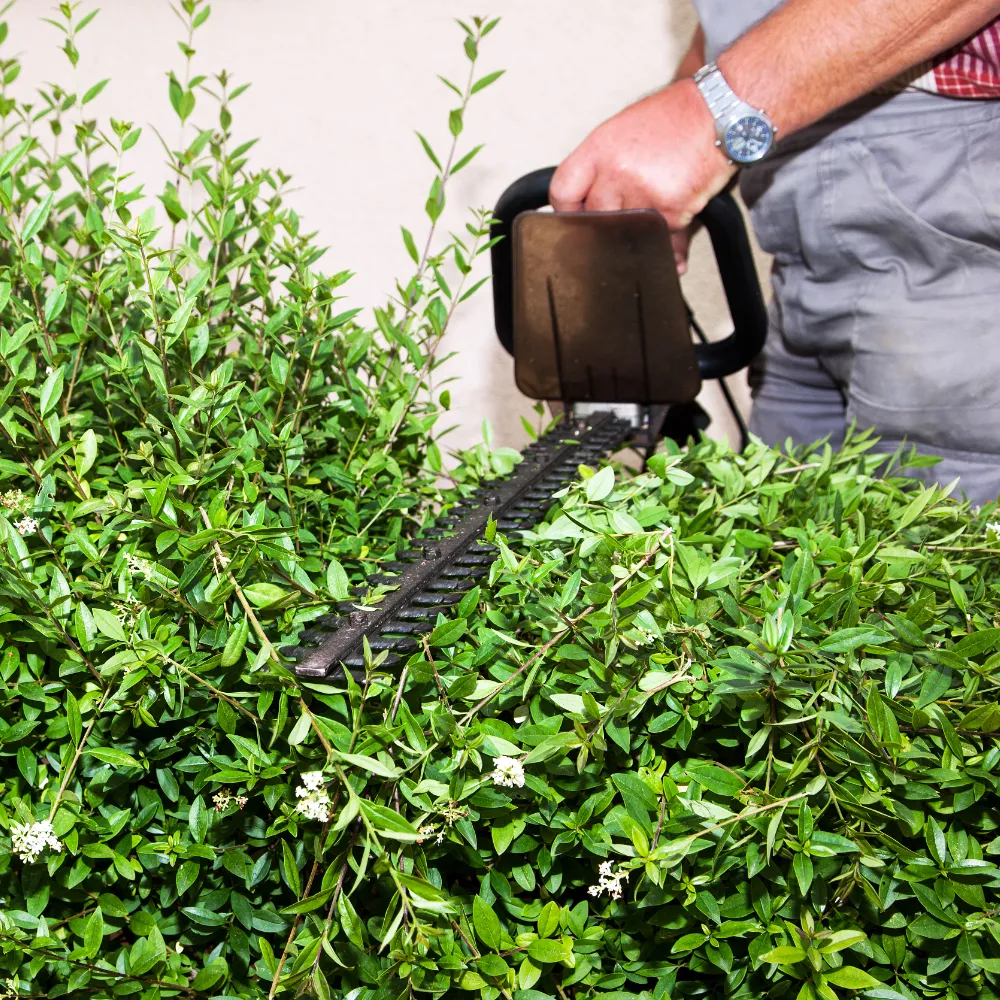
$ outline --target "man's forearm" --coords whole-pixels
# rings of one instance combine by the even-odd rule
[[[718,63],[733,89],[746,101],[767,111],[784,136],[818,121],[831,112],[868,93],[912,67],[969,38],[1000,14],[999,0],[790,0],[742,37],[719,57]]]

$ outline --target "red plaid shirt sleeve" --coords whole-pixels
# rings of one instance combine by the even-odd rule
[[[930,69],[910,85],[949,96],[972,99],[1000,98],[1000,17],[970,40],[942,54],[934,60]]]

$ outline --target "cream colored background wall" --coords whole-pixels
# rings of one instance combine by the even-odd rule
[[[476,12],[463,0],[214,0],[212,16],[196,36],[195,72],[210,74],[225,68],[239,81],[254,84],[233,106],[238,137],[261,137],[253,157],[258,164],[279,166],[296,177],[293,204],[330,249],[323,263],[328,271],[350,268],[357,273],[348,290],[355,305],[379,303],[410,264],[399,239],[399,224],[425,232],[422,206],[432,174],[413,134],[419,128],[438,148],[446,146],[450,96],[436,74],[465,79],[460,30],[452,20]],[[476,98],[468,118],[468,144],[486,142],[486,150],[456,180],[444,222],[450,229],[462,225],[464,206],[491,206],[508,183],[530,169],[558,162],[597,122],[669,79],[693,32],[694,16],[687,0],[496,0],[486,12],[504,19],[483,46],[482,71],[506,67],[507,75]],[[155,195],[167,174],[153,125],[172,143],[177,140],[177,123],[167,99],[167,69],[184,70],[176,43],[182,27],[165,0],[102,0],[100,16],[81,34],[80,89],[108,75],[113,80],[89,108],[97,118],[120,117],[145,127],[140,142],[128,156],[136,177]],[[460,353],[450,364],[455,432],[447,440],[454,447],[478,441],[482,418],[491,420],[498,443],[517,446],[525,441],[519,418],[532,407],[513,387],[511,359],[500,349],[492,329],[490,293],[487,288],[458,315],[447,346]],[[25,67],[16,87],[22,90],[45,80],[73,80],[53,29],[39,20],[51,11],[49,0],[19,0],[7,16],[11,32],[2,52],[19,51]],[[711,336],[726,335],[728,319],[704,236],[696,244],[685,291]],[[713,434],[734,432],[716,386],[708,386],[702,400],[715,418]],[[194,112],[193,121],[211,125],[207,100]],[[747,398],[744,376],[730,380],[744,406]]]

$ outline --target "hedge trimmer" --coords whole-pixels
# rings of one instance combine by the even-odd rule
[[[492,261],[496,332],[513,359],[515,383],[530,398],[560,404],[565,418],[526,449],[523,460],[508,477],[487,482],[385,565],[371,583],[392,588],[373,606],[341,601],[337,613],[318,618],[284,654],[295,660],[297,674],[313,678],[337,676],[344,668],[363,676],[365,638],[373,654],[386,652],[385,667],[420,649],[421,637],[432,631],[439,611],[445,613],[490,570],[496,550],[482,538],[490,517],[502,532],[529,528],[545,516],[556,493],[575,477],[578,465],[610,456],[626,445],[650,454],[664,435],[682,441],[708,426],[708,418],[695,401],[705,379],[721,379],[749,365],[765,342],[767,317],[742,214],[728,193],[712,199],[699,218],[709,232],[735,329],[724,341],[707,342],[682,296],[666,221],[655,211],[544,213],[553,169],[545,168],[516,181],[498,201]],[[692,328],[703,342],[692,342]]]

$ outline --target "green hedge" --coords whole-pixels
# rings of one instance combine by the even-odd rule
[[[510,468],[513,455],[484,446],[466,454],[440,492],[438,346],[490,234],[483,214],[432,254],[413,249],[415,275],[370,325],[338,301],[345,277],[315,270],[320,253],[283,200],[284,174],[253,169],[230,133],[231,80],[169,79],[187,145],[170,159],[177,177],[161,198],[167,222],[140,203],[119,157],[139,136],[129,123],[75,128],[93,91],[0,105],[9,142],[0,160],[0,300],[0,964],[10,995],[259,998],[303,994],[356,1000],[477,995],[484,999],[717,997],[995,997],[1000,970],[997,783],[998,531],[992,517],[901,479],[878,480],[868,437],[786,458],[757,444],[741,457],[712,442],[656,456],[642,476],[588,468],[526,537],[499,538],[492,573],[399,671],[370,659],[365,682],[299,682],[276,652],[483,474]],[[477,80],[478,42],[496,23],[475,19],[462,32],[472,72],[449,122],[456,142]],[[437,160],[427,211],[434,240],[448,178],[469,159],[455,150]],[[72,135],[72,153],[22,136],[25,116]],[[194,128],[210,89],[221,99],[217,128]],[[71,62],[85,21],[67,8],[64,27]],[[183,0],[192,35],[208,6]]]

